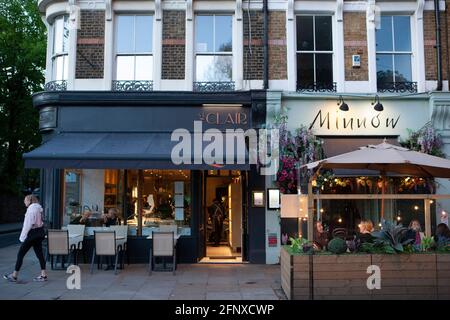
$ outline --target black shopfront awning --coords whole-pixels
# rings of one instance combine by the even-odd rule
[[[174,164],[171,156],[173,147],[180,142],[171,140],[171,133],[137,133],[133,132],[107,133],[61,133],[53,136],[39,147],[28,153],[24,154],[25,167],[32,168],[111,169],[170,169],[203,170],[223,169],[236,170],[250,170],[247,151],[234,147],[234,164],[226,164],[224,159],[222,164],[207,164],[205,159],[199,163],[194,163],[198,158],[194,160],[193,151],[190,163]],[[205,149],[206,143],[202,143],[201,151]],[[191,142],[192,150],[194,150],[194,141]],[[229,150],[224,150],[224,156]]]

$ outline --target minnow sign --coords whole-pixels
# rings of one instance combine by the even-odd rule
[[[383,111],[378,111],[374,110],[371,100],[345,100],[349,107],[349,111],[341,111],[336,101],[330,100],[289,100],[282,104],[288,108],[288,128],[293,131],[301,125],[304,125],[313,131],[315,135],[324,136],[342,136],[347,135],[358,136],[400,136],[405,139],[408,133],[407,129],[411,129],[416,130],[422,128],[430,119],[428,103],[424,100],[415,99],[401,100],[400,101],[390,100],[382,101],[383,107]]]

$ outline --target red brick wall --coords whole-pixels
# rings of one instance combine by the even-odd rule
[[[286,35],[286,15],[285,11],[270,11],[269,16],[269,79],[274,80],[280,80],[287,79],[287,58]]]
[[[260,11],[250,11],[250,20],[251,24],[249,24],[248,14],[245,10],[243,13],[244,45],[243,56],[244,66],[244,80],[262,80],[263,78],[264,53],[263,48],[264,24],[264,14]],[[251,40],[250,37],[250,29],[251,31]]]
[[[92,79],[97,78],[103,78],[104,70],[104,42],[105,20],[105,16],[104,11],[98,10],[82,10],[80,16],[80,28],[77,33],[77,43],[76,66],[76,78]]]
[[[437,64],[436,51],[435,44],[436,46],[435,25],[435,16],[434,11],[424,11],[423,19],[424,31],[425,70],[426,76],[426,80],[437,80]],[[446,29],[446,20],[448,16],[448,11],[446,12],[441,12],[441,16],[440,20],[441,24],[441,35],[442,57],[442,71],[443,79],[447,79],[448,56],[447,55],[447,43],[449,40],[447,36],[449,32]],[[449,4],[450,0],[446,2]]]
[[[185,11],[163,11],[163,32],[162,55],[162,79],[185,79]]]
[[[368,59],[367,40],[366,17],[366,13],[352,12],[345,12],[343,17],[344,27],[344,46],[345,68],[345,80],[350,81],[368,81]],[[361,61],[361,66],[358,68],[352,68],[352,55],[360,55]]]

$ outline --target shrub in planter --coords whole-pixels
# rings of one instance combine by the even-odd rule
[[[385,249],[389,249],[385,247],[391,247],[394,252],[403,252],[405,246],[415,241],[411,239],[405,240],[405,234],[408,229],[401,224],[393,223],[382,219],[382,227],[381,231],[377,231],[370,233],[375,238],[374,245],[380,247],[384,247]]]
[[[333,253],[336,254],[341,254],[346,252],[347,250],[347,246],[346,241],[340,238],[333,238],[328,244],[328,250]]]

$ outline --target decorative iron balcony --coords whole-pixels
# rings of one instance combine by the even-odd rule
[[[401,93],[409,92],[410,93],[416,93],[417,91],[417,82],[378,82],[377,85],[377,91],[380,92]]]
[[[193,85],[193,91],[198,92],[218,92],[235,91],[235,85],[234,81],[224,82],[225,81],[220,81],[218,82],[194,82]]]
[[[58,80],[54,81],[51,81],[45,84],[44,86],[44,90],[47,91],[63,91],[67,90],[67,81],[65,80]]]
[[[147,80],[113,80],[112,83],[112,91],[153,91],[153,81]]]
[[[331,84],[330,82],[324,83],[314,82],[312,83],[297,83],[297,92],[336,92],[336,82],[332,82]]]

